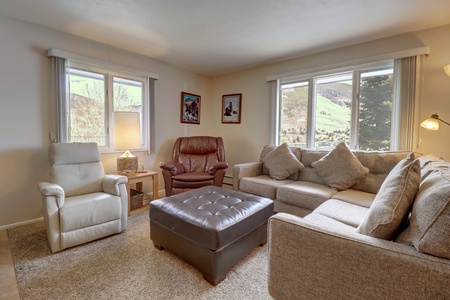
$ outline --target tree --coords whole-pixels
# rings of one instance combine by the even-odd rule
[[[392,75],[377,76],[366,77],[361,80],[360,101],[359,132],[359,143],[360,149],[369,150],[389,150],[390,146],[391,123],[392,113],[393,91],[393,80]]]

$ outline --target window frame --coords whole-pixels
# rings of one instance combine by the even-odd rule
[[[132,150],[136,152],[143,151],[148,151],[150,142],[149,133],[150,115],[149,82],[148,77],[141,75],[136,75],[125,72],[121,72],[112,68],[104,67],[78,61],[73,61],[69,59],[67,63],[66,76],[67,90],[65,100],[66,114],[62,117],[66,118],[66,122],[62,122],[60,130],[65,131],[67,140],[61,142],[69,142],[70,112],[69,114],[70,104],[70,90],[69,86],[70,82],[69,75],[71,69],[100,74],[105,76],[105,130],[105,146],[99,145],[99,151],[102,153],[118,153],[124,151],[115,150],[113,137],[114,129],[113,121],[114,107],[114,93],[113,86],[115,77],[122,79],[141,82],[142,86],[142,103],[141,126],[141,136],[142,144],[140,149]],[[63,125],[66,124],[67,128]]]
[[[316,107],[316,86],[318,80],[328,77],[351,73],[353,83],[358,83],[352,85],[351,113],[350,136],[350,143],[349,147],[353,149],[357,149],[358,141],[358,130],[360,97],[360,86],[361,74],[380,70],[393,69],[393,76],[395,73],[393,59],[383,61],[352,66],[336,69],[325,70],[288,77],[280,78],[276,81],[277,86],[275,111],[276,117],[275,119],[276,125],[271,127],[275,130],[274,136],[276,145],[280,145],[280,135],[282,114],[281,109],[282,86],[302,82],[308,82],[307,140],[307,149],[315,149],[315,137],[313,133],[316,127],[315,119]],[[399,128],[394,117],[397,113],[396,108],[398,106],[393,103],[392,110],[392,119],[391,128]],[[391,134],[391,151],[393,138]],[[397,100],[394,97],[393,102]]]

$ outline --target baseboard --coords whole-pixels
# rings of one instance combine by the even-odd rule
[[[35,219],[21,222],[10,224],[2,226],[0,226],[0,230],[4,230],[15,227],[32,223],[34,223],[39,221],[43,221],[43,217],[42,217]]]

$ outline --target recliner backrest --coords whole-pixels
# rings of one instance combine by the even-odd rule
[[[173,161],[180,163],[184,166],[186,172],[206,172],[209,168],[211,166],[221,161],[225,161],[225,155],[222,137],[196,136],[191,137],[179,137],[176,141],[173,148]]]
[[[102,186],[104,175],[104,171],[97,145],[96,143],[55,143],[50,145],[49,149],[50,169],[50,173],[51,181],[61,186],[64,190],[66,197],[104,191]]]

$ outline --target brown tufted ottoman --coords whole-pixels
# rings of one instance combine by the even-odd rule
[[[225,278],[230,268],[257,246],[266,244],[267,238],[267,219],[273,215],[273,200],[249,194],[229,190],[214,186],[208,186],[150,202],[150,236],[156,248],[168,250],[198,269],[203,273],[203,277],[214,286]]]

